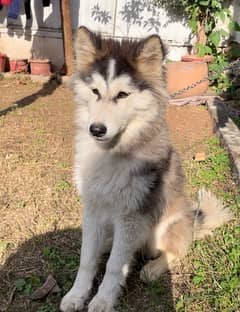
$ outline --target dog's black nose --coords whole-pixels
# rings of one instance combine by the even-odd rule
[[[107,129],[104,124],[100,123],[94,123],[92,124],[91,124],[89,129],[91,134],[96,137],[102,137],[106,134],[107,130]]]

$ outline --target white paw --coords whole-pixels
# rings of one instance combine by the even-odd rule
[[[91,301],[88,307],[88,312],[114,312],[113,306],[108,302],[104,299],[96,295]]]
[[[84,304],[87,298],[87,296],[81,296],[78,289],[75,290],[70,290],[63,298],[60,305],[60,311],[65,312],[71,312],[80,311],[84,308]]]

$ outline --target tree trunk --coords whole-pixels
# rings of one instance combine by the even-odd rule
[[[206,45],[207,41],[207,37],[205,32],[204,21],[197,21],[197,35],[196,33],[197,39],[196,44]],[[198,54],[198,50],[196,46],[194,48],[194,54]]]

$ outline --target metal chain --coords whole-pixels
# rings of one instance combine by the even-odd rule
[[[176,98],[175,97],[180,95],[194,88],[200,84],[206,81],[210,80],[209,77],[205,77],[201,79],[194,82],[186,87],[183,88],[172,94],[171,95],[172,98]],[[212,74],[218,74],[223,71],[230,69],[236,65],[236,64],[240,65],[240,59],[238,59],[228,65],[224,68],[220,70],[212,72]]]

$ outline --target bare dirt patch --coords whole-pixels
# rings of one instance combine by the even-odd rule
[[[206,139],[213,135],[213,125],[212,120],[205,106],[193,106],[189,105],[187,106],[178,107],[176,106],[169,106],[167,113],[167,118],[170,130],[170,135],[173,143],[178,150],[181,154],[184,159],[192,158],[195,153],[202,152],[206,152],[207,148]]]
[[[5,79],[0,82],[1,101],[0,112],[15,103],[23,103],[23,107],[19,108],[0,117],[0,174],[1,178],[0,191],[0,262],[1,266],[0,275],[0,311],[25,311],[32,312],[41,311],[54,312],[62,294],[53,295],[50,300],[46,299],[39,302],[28,301],[28,295],[37,284],[42,283],[49,273],[53,273],[64,293],[69,287],[77,266],[80,243],[77,238],[80,234],[79,226],[81,219],[81,203],[75,192],[72,182],[73,134],[73,112],[74,108],[72,92],[62,86],[50,85],[42,85],[28,81],[20,82],[17,80]],[[168,111],[168,118],[172,139],[184,159],[191,158],[195,152],[206,150],[206,140],[212,133],[212,126],[210,118],[205,108],[188,106],[179,108],[171,106]],[[173,293],[187,282],[175,281],[174,286],[169,275],[162,279],[162,289],[153,284],[147,287],[135,280],[129,283],[129,288],[122,302],[122,311],[173,311]],[[15,281],[20,279],[25,280],[21,290]],[[45,310],[39,310],[46,306]]]

